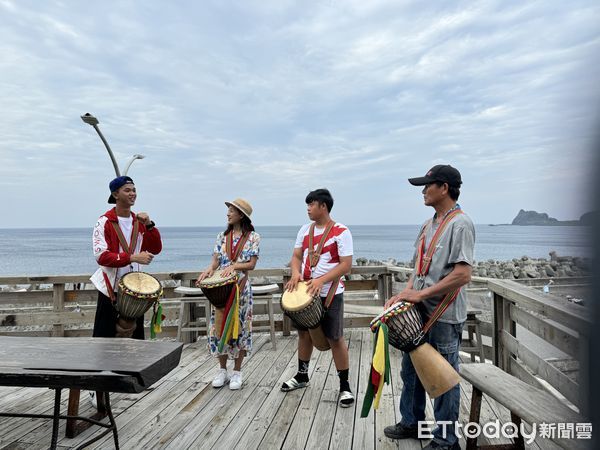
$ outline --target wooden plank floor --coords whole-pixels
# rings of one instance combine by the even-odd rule
[[[224,448],[263,449],[328,449],[421,449],[428,441],[407,440],[396,442],[384,437],[383,428],[399,420],[398,403],[402,385],[400,377],[400,352],[392,348],[392,379],[390,385],[385,387],[379,410],[361,420],[360,411],[370,365],[372,336],[369,330],[349,329],[346,333],[350,356],[350,382],[358,400],[353,408],[337,407],[338,379],[330,352],[314,352],[310,364],[311,385],[306,389],[283,393],[279,389],[282,382],[293,376],[297,368],[296,338],[277,336],[277,350],[272,349],[269,334],[255,334],[254,354],[243,363],[244,387],[238,391],[212,388],[211,381],[217,370],[216,361],[208,355],[204,342],[185,346],[180,366],[142,394],[112,394],[111,401],[119,430],[120,448],[125,449],[220,449]],[[0,449],[43,449],[49,446],[52,422],[39,419],[1,418],[0,423]],[[0,387],[0,411],[8,412],[52,413],[53,391],[43,389]],[[499,419],[502,424],[511,417],[507,410],[485,397],[482,408],[482,423]],[[59,449],[73,448],[101,431],[94,426],[74,439],[64,438],[64,421],[61,421]],[[462,382],[460,418],[463,423],[468,422],[471,388],[468,383]],[[97,442],[90,449],[113,449],[112,435]],[[82,398],[80,413],[91,415],[91,406]],[[426,412],[428,420],[433,420],[433,403],[429,400]],[[66,412],[66,392],[64,392],[62,413]],[[464,438],[460,446],[465,447]]]

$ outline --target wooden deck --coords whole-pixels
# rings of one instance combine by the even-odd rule
[[[385,387],[379,410],[362,420],[360,414],[372,352],[370,331],[365,329],[349,329],[346,334],[350,355],[350,380],[353,391],[358,394],[355,407],[343,409],[337,406],[338,380],[330,352],[314,352],[310,367],[311,386],[285,394],[279,390],[281,383],[293,375],[297,368],[296,338],[277,336],[277,350],[273,351],[268,334],[255,334],[254,355],[246,360],[243,367],[244,383],[243,390],[215,389],[210,384],[217,368],[216,361],[207,354],[204,342],[185,346],[180,366],[147,391],[136,395],[115,394],[111,396],[122,449],[163,449],[214,448],[273,449],[277,448],[386,449],[420,449],[427,441],[408,440],[395,442],[384,437],[383,428],[399,421],[398,402],[402,384],[399,374],[400,352],[392,348],[392,383]],[[46,420],[5,418],[0,421],[0,449],[42,449],[50,446],[51,422]],[[46,389],[0,387],[0,411],[8,412],[52,413],[53,392]],[[498,420],[502,423],[510,420],[510,412],[484,396],[481,423]],[[59,448],[71,448],[88,439],[100,429],[93,427],[74,439],[64,439],[64,421],[62,421]],[[462,381],[460,420],[464,423],[468,422],[471,388],[468,383]],[[113,444],[112,435],[96,443],[92,448],[111,449]],[[528,448],[558,448],[552,444],[539,440]],[[91,407],[83,398],[80,413],[91,415]],[[427,403],[427,420],[433,420],[432,402]],[[492,443],[508,443],[508,440],[497,439]],[[66,411],[66,392],[62,412]],[[465,449],[465,440],[461,439],[461,447]]]

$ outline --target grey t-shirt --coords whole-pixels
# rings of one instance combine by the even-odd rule
[[[413,271],[413,289],[420,290],[432,286],[445,277],[453,270],[454,264],[462,262],[473,266],[473,260],[475,237],[475,229],[471,219],[463,213],[454,217],[440,238],[427,275],[422,280],[416,275],[416,267]],[[438,320],[447,323],[460,323],[465,321],[467,317],[467,301],[465,289],[463,288],[456,299]],[[425,299],[420,305],[426,316],[430,317],[436,306],[440,303],[444,295]],[[434,223],[432,218],[432,225],[426,225],[425,253],[439,225]],[[417,237],[413,259],[413,265],[416,264],[416,252],[419,241]]]

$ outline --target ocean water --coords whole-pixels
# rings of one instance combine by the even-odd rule
[[[91,242],[92,232],[91,228],[50,229],[0,229],[0,276],[80,274],[93,273],[97,266],[93,256]],[[585,227],[567,226],[547,227],[537,226],[525,227],[476,225],[475,260],[506,260],[523,256],[548,258],[548,253],[554,249],[559,255],[589,256],[589,229]],[[170,272],[199,270],[209,263],[217,233],[222,231],[222,227],[161,227],[164,248],[148,268],[148,272]],[[411,261],[419,225],[349,226],[354,238],[354,258],[362,257],[379,260],[394,258],[399,261]],[[268,268],[283,267],[289,262],[298,228],[290,226],[266,226],[256,228],[261,235],[260,257],[257,268]]]

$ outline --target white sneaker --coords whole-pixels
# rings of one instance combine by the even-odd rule
[[[339,405],[344,408],[345,408],[349,407],[353,405],[355,399],[353,393],[349,391],[341,391],[340,394],[339,401]]]
[[[229,382],[229,377],[227,371],[227,369],[223,369],[221,368],[215,377],[212,382],[212,386],[216,388],[219,388],[223,386],[227,383]]]
[[[229,386],[231,390],[237,390],[241,389],[243,383],[242,379],[242,375],[240,371],[233,371],[230,382]]]
[[[95,409],[97,409],[97,400],[96,391],[87,391],[87,395],[86,396],[88,400]]]

